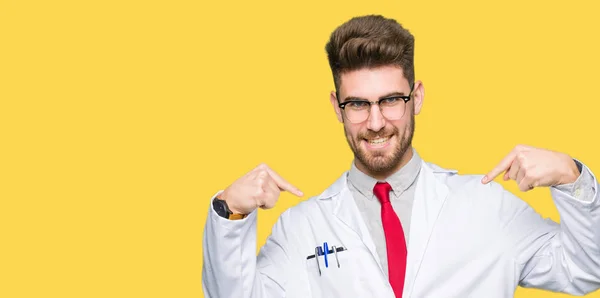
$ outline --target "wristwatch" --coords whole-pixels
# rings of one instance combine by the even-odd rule
[[[228,206],[225,200],[221,200],[219,197],[215,197],[213,201],[213,208],[218,215],[222,217],[231,220],[243,219],[247,216],[244,214],[236,214],[231,211]]]

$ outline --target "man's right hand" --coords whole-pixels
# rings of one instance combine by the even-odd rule
[[[261,164],[235,181],[220,194],[219,198],[226,201],[229,208],[233,213],[242,214],[249,214],[257,208],[269,209],[275,206],[281,191],[287,191],[299,197],[303,196],[303,193],[297,188],[285,180],[271,169],[265,164]]]

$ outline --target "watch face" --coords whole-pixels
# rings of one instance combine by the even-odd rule
[[[216,213],[220,216],[226,218],[228,218],[229,215],[225,205],[225,202],[221,200],[217,199],[216,198],[213,202],[213,207]]]

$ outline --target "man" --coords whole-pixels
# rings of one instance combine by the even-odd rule
[[[424,98],[424,86],[414,79],[413,58],[414,37],[398,23],[379,15],[352,18],[333,32],[326,47],[336,89],[329,97],[338,119],[343,124],[348,143],[355,157],[350,169],[322,193],[287,210],[280,217],[256,258],[256,208],[273,208],[281,191],[288,191],[298,196],[304,195],[266,165],[260,165],[215,195],[211,203],[204,238],[203,288],[207,297],[512,297],[518,285],[580,295],[596,290],[600,285],[600,204],[596,177],[585,165],[563,153],[519,145],[486,176],[464,175],[421,160],[411,143],[414,130],[414,116],[419,114]],[[543,219],[525,203],[491,180],[503,172],[505,180],[514,179],[523,192],[536,187],[549,187],[561,217],[561,224]]]

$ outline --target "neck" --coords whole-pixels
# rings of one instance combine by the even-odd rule
[[[413,150],[412,146],[409,146],[406,151],[402,156],[399,163],[396,166],[389,170],[384,172],[372,172],[367,169],[363,164],[355,160],[355,164],[358,170],[373,178],[377,180],[382,181],[386,180],[387,178],[395,173],[405,166],[411,159],[413,155]]]

